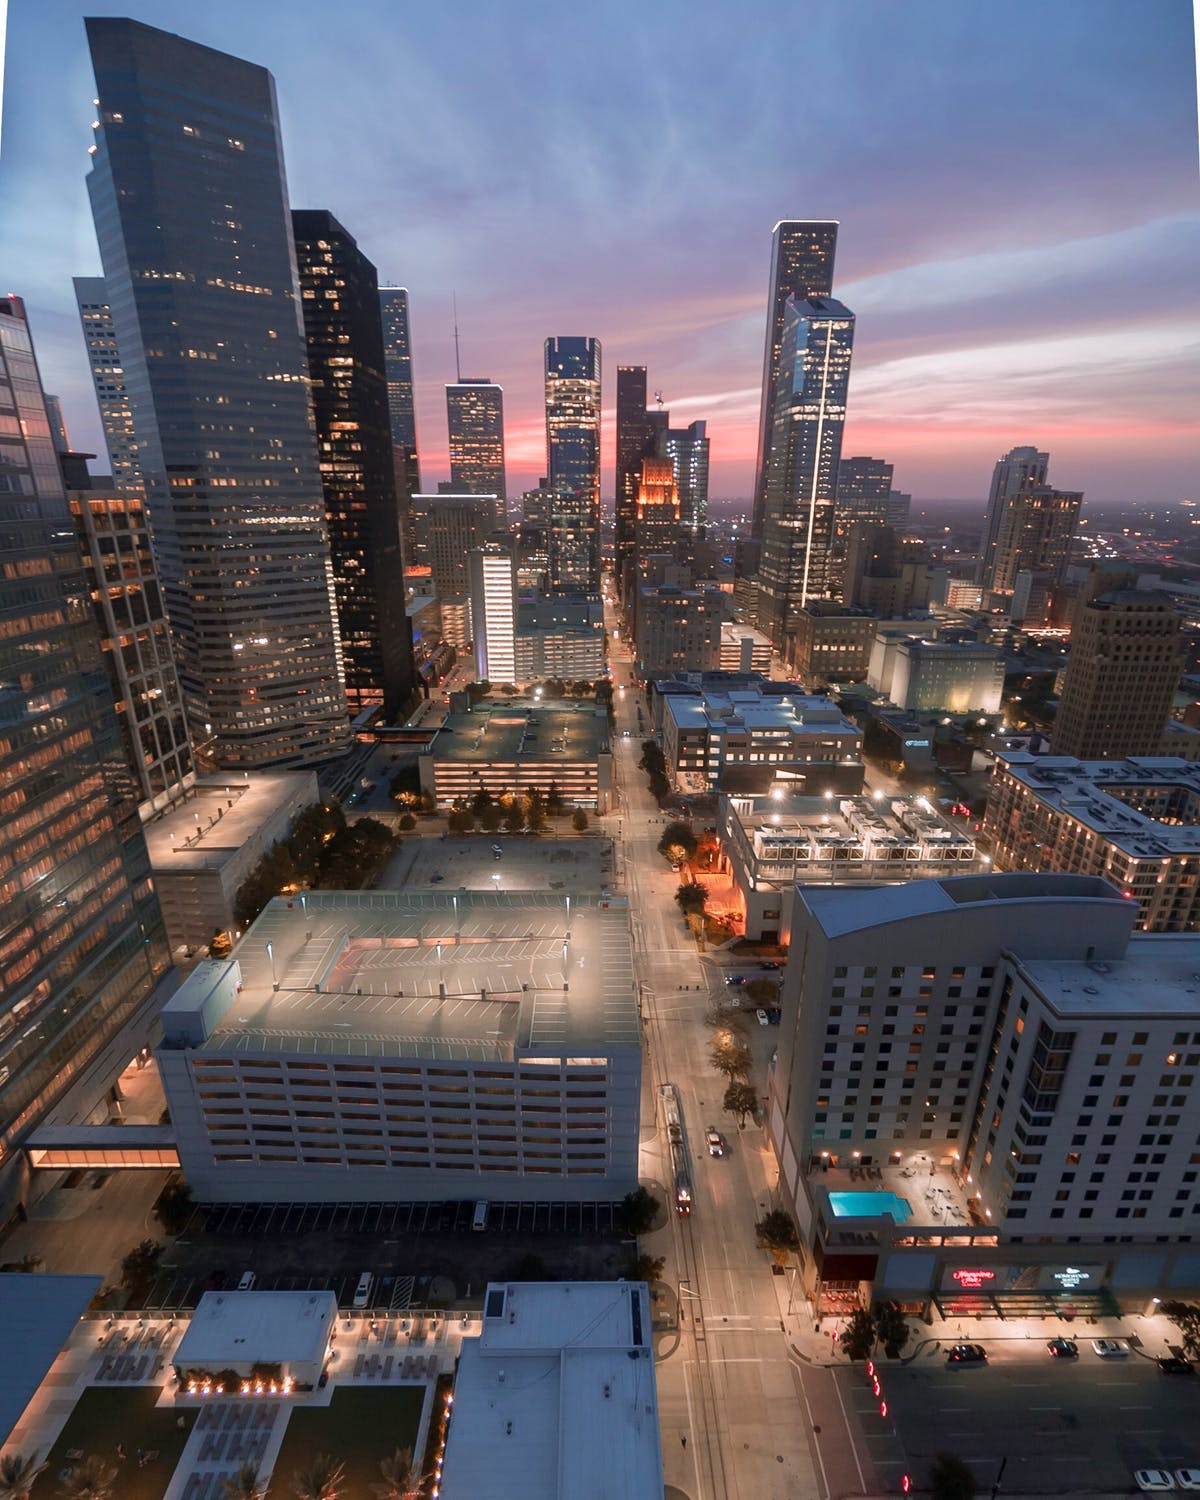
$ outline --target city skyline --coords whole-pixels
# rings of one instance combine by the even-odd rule
[[[457,290],[465,367],[487,369],[506,392],[509,488],[526,489],[542,473],[541,340],[557,332],[597,336],[613,365],[648,364],[677,422],[709,421],[714,498],[751,497],[772,226],[782,217],[837,218],[841,224],[836,294],[857,311],[860,331],[845,449],[893,461],[898,486],[925,499],[983,497],[996,455],[1021,442],[1048,449],[1095,504],[1126,498],[1165,505],[1189,495],[1197,304],[1189,269],[1198,225],[1189,8],[1166,3],[1139,17],[1106,4],[962,13],[929,2],[903,17],[865,2],[836,30],[832,6],[814,9],[810,39],[837,60],[813,98],[826,130],[819,162],[797,164],[779,82],[788,60],[764,44],[725,53],[718,26],[698,27],[677,82],[655,71],[656,34],[670,19],[650,17],[631,56],[623,24],[593,37],[583,19],[550,15],[536,45],[567,55],[585,39],[593,64],[583,104],[596,118],[579,151],[550,129],[559,84],[513,104],[504,79],[529,55],[530,40],[480,7],[472,22],[482,39],[452,112],[440,100],[439,61],[453,47],[446,17],[418,14],[405,35],[420,138],[377,137],[369,104],[402,40],[366,0],[350,7],[377,42],[368,58],[331,35],[317,60],[280,28],[274,0],[248,15],[220,2],[200,16],[165,0],[148,20],[206,44],[231,49],[276,75],[292,203],[327,202],[379,267],[382,280],[410,288],[417,409],[427,487],[449,472],[441,404],[454,368],[452,297]],[[0,218],[35,228],[5,255],[10,284],[26,296],[49,387],[61,395],[78,446],[96,448],[100,435],[69,279],[99,269],[83,187],[91,94],[81,15],[127,7],[59,3],[13,8]],[[1049,89],[983,90],[978,81],[997,53],[1033,45]],[[536,205],[553,201],[576,220],[569,258],[540,232]],[[612,495],[614,380],[604,390],[602,493]],[[682,82],[704,66],[718,70],[700,105]],[[619,121],[600,114],[619,70],[625,103]],[[761,108],[745,119],[737,102],[752,72]],[[311,114],[318,66],[324,98],[349,102]],[[697,191],[697,174],[723,183],[718,199]],[[489,225],[484,236],[463,233],[473,219]]]

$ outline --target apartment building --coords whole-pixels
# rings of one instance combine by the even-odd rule
[[[1149,932],[1200,932],[1200,765],[1178,759],[1152,757],[1113,761],[1083,761],[1064,756],[1036,756],[1015,752],[999,755],[995,761],[984,824],[999,869],[1035,869],[1102,876],[1138,904],[1137,927]]]
[[[1134,935],[1135,906],[1100,878],[1079,875],[991,873],[870,889],[800,887],[796,893],[778,1060],[770,1078],[769,1134],[804,1243],[804,1283],[819,1309],[844,1308],[883,1295],[914,1312],[1076,1314],[1145,1308],[1149,1299],[1200,1287],[1200,1257],[1191,1246],[1200,1232],[1200,1098],[1193,1087],[1200,1057],[1200,938]]]
[[[780,785],[767,795],[722,796],[717,823],[721,849],[719,869],[732,877],[746,937],[772,943],[789,927],[796,884],[884,884],[968,873],[985,868],[986,861],[970,834],[941,816],[927,799],[827,794],[820,796],[795,795]]]
[[[624,899],[543,893],[440,891],[309,893],[272,902],[227,960],[200,964],[164,1010],[159,1063],[184,1173],[196,1196],[207,1201],[364,1201],[463,1198],[573,1201],[620,1197],[637,1185],[641,1049],[628,908]]]

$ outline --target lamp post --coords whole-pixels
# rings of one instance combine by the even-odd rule
[[[275,969],[273,945],[272,941],[268,940],[265,945],[266,952],[269,960],[272,980],[273,990],[277,991],[279,987]]]
[[[300,899],[305,929],[305,940],[308,941],[311,937],[311,930],[308,924],[306,892],[300,892]]]

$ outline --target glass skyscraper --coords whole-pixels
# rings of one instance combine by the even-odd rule
[[[411,629],[405,609],[403,568],[376,269],[334,215],[322,210],[292,211],[311,388],[344,663],[347,703],[352,714],[379,705],[390,722],[404,709],[414,690]]]
[[[1025,487],[1047,485],[1050,455],[1028,445],[1015,447],[995,462],[981,540],[979,580],[985,587],[989,586],[995,567],[998,540],[1009,497]]]
[[[775,422],[767,483],[757,601],[758,626],[782,652],[797,611],[829,591],[834,509],[854,333],[854,315],[839,301],[826,297],[788,300],[774,408]]]
[[[619,366],[617,370],[616,414],[615,521],[615,576],[618,589],[625,594],[627,566],[637,553],[636,527],[638,507],[638,495],[643,459],[655,455],[657,436],[666,429],[670,414],[660,409],[649,409],[647,405],[647,369],[643,366]]]
[[[507,519],[502,387],[487,379],[462,379],[446,386],[451,491],[462,494],[494,495],[496,499],[496,525],[503,528]]]
[[[137,456],[137,446],[132,412],[124,380],[124,373],[105,283],[103,277],[76,277],[73,282],[107,450],[112,479],[117,488],[142,490],[142,478]]]
[[[382,287],[379,293],[383,328],[385,367],[395,475],[405,561],[410,564],[416,552],[413,530],[412,497],[422,492],[416,429],[408,290],[401,287]]]
[[[831,296],[838,227],[837,221],[782,221],[778,222],[773,229],[771,266],[752,526],[752,535],[762,537],[770,454],[774,431],[775,403],[780,371],[788,299]]]
[[[600,439],[601,345],[598,339],[581,337],[550,337],[545,342],[545,391],[549,488],[551,492],[550,553],[550,585],[554,592],[600,592]]]
[[[340,649],[273,81],[266,69],[133,21],[92,17],[86,22],[99,99],[93,167],[88,179],[106,286],[193,740],[227,767],[308,765],[342,755],[350,744]]]
[[[0,503],[5,565],[0,574],[0,1056],[0,1193],[6,1197],[20,1188],[8,1169],[17,1166],[14,1147],[76,1084],[100,1099],[112,1080],[91,1074],[100,1054],[146,1005],[170,961],[138,812],[138,790],[124,752],[22,302],[11,296],[0,298]]]
[[[666,428],[657,436],[657,455],[671,462],[679,499],[679,523],[685,530],[693,534],[699,533],[705,524],[707,511],[709,464],[709,440],[706,434],[706,420],[697,420],[684,429]]]

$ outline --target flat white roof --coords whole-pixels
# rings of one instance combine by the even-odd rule
[[[337,1314],[336,1295],[330,1291],[236,1291],[206,1292],[200,1300],[172,1361],[177,1368],[199,1367],[214,1370],[256,1361],[290,1363],[322,1361]]]
[[[315,773],[307,771],[273,773],[255,773],[199,778],[187,798],[145,825],[143,830],[155,871],[165,874],[220,869],[258,832],[262,825],[308,785],[313,803],[319,799]]]
[[[582,1500],[663,1500],[663,1481],[649,1299],[645,1283],[513,1283],[488,1285],[482,1335],[462,1344],[441,1487],[441,1500]]]
[[[1156,1017],[1200,1019],[1200,934],[1157,934],[1132,936],[1123,959],[1099,962],[1023,961],[1021,967],[1057,1014],[1064,1017],[1129,1016],[1141,1020]]]

